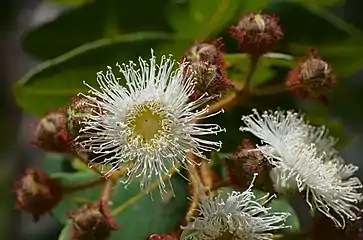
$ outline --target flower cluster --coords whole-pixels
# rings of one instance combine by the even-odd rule
[[[351,176],[358,170],[358,167],[351,164],[346,164],[340,156],[334,147],[336,140],[328,136],[325,127],[317,127],[310,125],[304,121],[303,116],[291,111],[284,112],[282,111],[258,113],[256,110],[252,115],[244,116],[242,119],[245,124],[240,130],[250,132],[260,139],[264,144],[257,147],[268,159],[278,172],[277,184],[281,184],[285,185],[288,180],[295,180],[298,191],[302,191],[306,192],[306,201],[313,208],[315,208],[333,220],[338,227],[345,228],[346,218],[353,220],[357,219],[357,212],[360,210],[354,205],[362,200],[362,194],[356,190],[363,187],[359,179]]]
[[[68,186],[41,171],[29,169],[16,185],[15,190],[17,206],[33,215],[35,220],[54,209],[63,197],[99,184],[104,184],[99,200],[85,204],[77,210],[68,213],[69,222],[67,227],[71,239],[106,240],[119,228],[113,217],[146,194],[159,189],[163,204],[169,204],[168,194],[175,196],[170,179],[176,171],[182,175],[187,172],[192,203],[176,228],[161,232],[155,231],[144,234],[148,240],[271,240],[276,232],[290,227],[287,220],[291,213],[273,211],[267,204],[275,195],[302,193],[309,206],[332,225],[348,239],[353,235],[358,236],[360,228],[350,222],[361,218],[359,203],[363,200],[363,195],[358,190],[363,187],[361,181],[353,175],[359,167],[345,162],[335,147],[337,140],[329,136],[326,128],[312,125],[304,119],[303,115],[293,111],[266,111],[261,113],[254,109],[253,114],[242,116],[244,137],[238,130],[234,132],[244,140],[234,153],[224,155],[216,153],[217,157],[211,153],[221,151],[222,142],[214,137],[227,130],[209,118],[264,95],[290,90],[298,96],[327,102],[326,95],[333,82],[330,65],[324,61],[313,51],[287,74],[284,84],[276,86],[252,86],[251,80],[260,60],[274,48],[283,35],[277,16],[250,13],[242,17],[236,25],[231,27],[229,33],[238,43],[245,56],[251,62],[243,84],[228,79],[228,59],[222,52],[222,40],[197,42],[184,53],[179,64],[170,56],[162,56],[159,63],[152,49],[150,60],[139,58],[138,63],[118,64],[97,73],[97,87],[85,82],[88,92],[79,94],[73,98],[68,106],[57,111],[46,114],[37,124],[34,144],[48,151],[71,155],[86,164],[98,174],[96,180]],[[133,182],[138,182],[143,193],[129,198],[127,202],[111,210],[113,187],[120,180],[126,188]],[[252,133],[262,144],[255,145],[245,136]],[[266,193],[264,197],[256,198],[256,188]],[[207,165],[211,158],[213,164]]]

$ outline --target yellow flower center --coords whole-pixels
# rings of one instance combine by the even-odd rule
[[[132,111],[129,112],[126,122],[128,123],[128,125],[132,130],[132,137],[137,138],[142,146],[151,145],[158,139],[166,135],[170,132],[171,126],[170,116],[168,114],[160,103],[151,101],[135,107]]]

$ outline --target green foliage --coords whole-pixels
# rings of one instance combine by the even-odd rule
[[[112,233],[112,239],[146,239],[148,235],[155,233],[162,233],[174,230],[177,226],[187,210],[187,182],[178,175],[175,175],[171,180],[173,187],[175,198],[172,193],[165,195],[161,199],[158,188],[154,189],[151,196],[140,191],[140,184],[136,181],[131,183],[129,187],[125,189],[123,185],[115,186],[114,192],[110,199],[111,203],[110,208],[114,214],[114,218],[117,223],[122,229]],[[69,227],[67,216],[67,212],[78,209],[81,205],[97,202],[102,191],[101,184],[94,187],[74,192],[65,196],[60,204],[52,211],[52,215],[56,217],[65,227],[61,234],[64,239],[68,239]],[[90,170],[87,170],[74,173],[66,173],[62,172],[51,175],[64,185],[70,187],[76,184],[81,185],[88,182],[91,182],[99,178],[99,175]],[[116,210],[122,205],[123,211]]]

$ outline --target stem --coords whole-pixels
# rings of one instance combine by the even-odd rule
[[[108,202],[109,199],[111,195],[114,183],[115,182],[111,179],[107,179],[105,183],[101,197],[101,201]]]
[[[275,85],[267,86],[259,89],[255,89],[253,92],[254,95],[259,96],[263,96],[277,94],[286,92],[290,90],[290,88],[283,84],[277,84]]]
[[[247,94],[248,93],[250,92],[250,83],[253,75],[257,67],[258,61],[259,63],[260,56],[258,55],[253,55],[251,56],[250,57],[250,64],[247,75],[245,82],[244,88]]]
[[[91,188],[105,182],[105,179],[101,177],[100,178],[92,180],[92,181],[84,183],[71,186],[63,186],[64,188],[65,194],[69,194],[86,189]]]
[[[185,217],[185,222],[188,223],[191,219],[193,216],[195,212],[195,209],[197,209],[199,201],[199,186],[203,184],[196,169],[196,166],[193,164],[188,164],[188,168],[189,178],[191,181],[192,201]],[[194,159],[196,158],[191,152],[189,155],[190,159]]]

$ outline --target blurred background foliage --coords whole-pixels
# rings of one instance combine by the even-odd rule
[[[225,58],[228,63],[229,78],[235,81],[243,82],[248,71],[248,58],[238,50],[237,43],[228,36],[227,31],[230,26],[237,23],[240,16],[245,13],[260,11],[277,15],[284,32],[284,37],[275,50],[278,54],[266,56],[261,61],[251,83],[254,88],[283,82],[286,74],[306,53],[310,47],[315,47],[321,57],[331,65],[338,80],[332,91],[328,108],[314,102],[296,100],[289,92],[257,97],[243,106],[231,110],[210,120],[227,128],[227,133],[218,135],[224,144],[222,152],[229,154],[245,136],[237,130],[241,124],[241,114],[251,113],[251,108],[267,109],[292,108],[306,112],[310,122],[327,125],[333,135],[342,139],[342,146],[346,146],[352,138],[345,136],[344,124],[348,122],[353,125],[362,123],[363,114],[361,110],[362,94],[362,86],[347,79],[363,67],[363,32],[353,25],[332,13],[331,9],[344,6],[344,1],[332,0],[138,0],[49,0],[50,3],[59,5],[63,9],[58,16],[42,25],[27,31],[21,35],[22,48],[28,54],[39,61],[38,65],[31,69],[13,85],[13,92],[16,102],[24,112],[33,116],[40,117],[47,112],[66,106],[72,96],[87,90],[82,81],[96,86],[96,72],[120,62],[137,61],[138,57],[149,58],[150,48],[154,49],[156,54],[173,54],[176,59],[180,59],[183,53],[197,41],[212,40],[218,37],[223,37],[225,44]],[[138,195],[137,183],[126,190],[120,185],[112,199],[114,212],[120,207],[124,211],[116,217],[117,222],[123,229],[112,234],[112,239],[143,239],[151,232],[163,233],[172,230],[185,213],[186,203],[186,182],[177,175],[172,180],[174,184],[177,198],[171,198],[166,202],[156,197],[154,203],[147,197]],[[95,177],[93,172],[78,166],[74,161],[60,155],[48,154],[44,156],[43,167],[60,181],[69,183],[87,181]],[[81,204],[94,201],[98,198],[100,189],[96,188],[74,194],[63,201],[52,213],[66,227],[58,239],[66,240],[68,233],[66,211],[77,208]],[[141,199],[131,206],[122,206],[136,195]],[[8,9],[15,13],[17,4]],[[2,29],[12,28],[2,24]],[[0,14],[5,19],[6,15]]]

